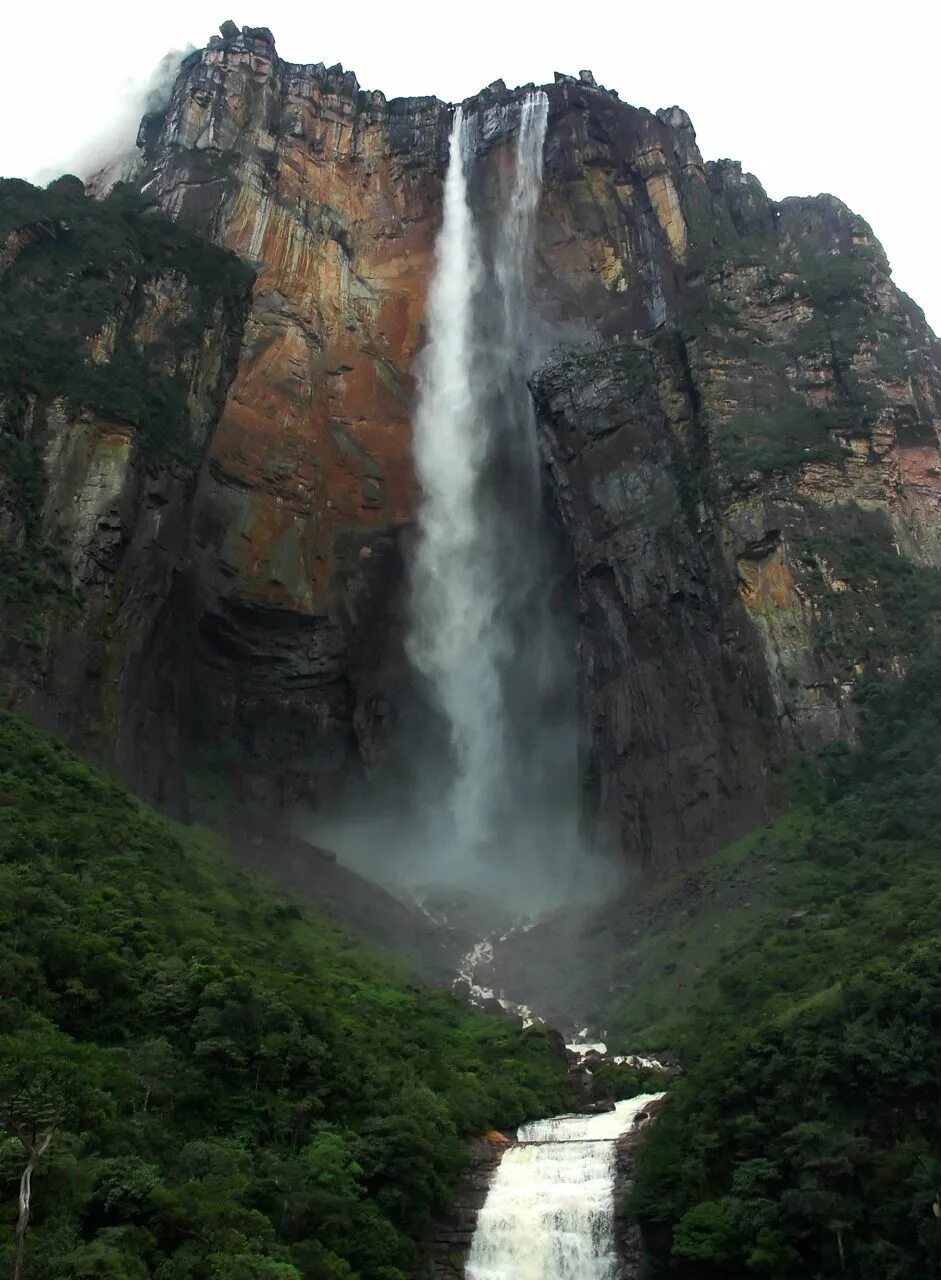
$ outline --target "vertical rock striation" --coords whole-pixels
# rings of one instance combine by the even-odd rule
[[[581,654],[587,784],[601,829],[642,863],[664,866],[737,835],[764,817],[775,802],[773,773],[785,755],[853,728],[852,692],[860,676],[905,662],[899,635],[878,637],[837,566],[862,541],[922,563],[938,563],[940,383],[939,347],[918,309],[890,283],[885,257],[866,224],[830,196],[772,204],[755,179],[730,162],[702,165],[687,116],[676,108],[653,117],[607,102],[595,108],[600,91],[567,85],[570,131],[563,153],[569,170],[547,163],[548,202],[572,200],[575,189],[593,191],[578,225],[599,227],[597,239],[567,238],[563,251],[591,256],[576,312],[594,311],[594,339],[551,360],[534,381],[549,474],[577,564],[582,619]],[[546,244],[547,293],[558,292],[560,235]]]
[[[419,346],[447,146],[448,110],[433,99],[387,102],[382,94],[361,92],[354,75],[339,68],[281,62],[267,30],[228,31],[185,60],[166,114],[143,122],[144,190],[174,217],[234,250],[259,273],[241,359],[200,483],[192,551],[200,681],[192,731],[195,740],[235,742],[242,791],[263,804],[288,805],[299,797],[317,803],[381,750],[389,703],[402,667],[399,617],[402,530],[412,521],[415,493],[409,438],[413,358]]]
[[[87,198],[79,180],[64,178],[43,192],[17,181],[0,182],[0,239],[4,244],[0,292],[0,661],[10,694],[38,720],[75,740],[138,789],[177,811],[185,810],[185,712],[193,691],[186,576],[196,480],[237,362],[251,275],[235,258],[142,213],[136,200],[118,192],[101,204]]]
[[[853,728],[852,692],[869,671],[905,667],[905,630],[877,613],[865,587],[875,568],[939,563],[940,351],[918,308],[892,285],[885,257],[867,225],[831,196],[775,202],[734,162],[703,163],[688,116],[677,107],[653,113],[626,105],[586,73],[549,84],[544,186],[536,230],[539,367],[531,382],[560,541],[560,579],[578,600],[584,792],[598,831],[636,863],[662,869],[729,838],[764,817],[776,804],[774,773],[788,754]],[[183,63],[167,109],[142,121],[137,185],[179,223],[233,250],[257,272],[238,365],[221,409],[199,419],[204,461],[178,495],[132,461],[121,415],[75,422],[47,396],[40,416],[50,519],[68,538],[71,580],[158,575],[160,588],[129,587],[118,612],[129,651],[171,683],[126,719],[124,756],[148,760],[135,771],[151,794],[162,792],[162,753],[186,756],[195,784],[221,805],[321,803],[382,758],[409,694],[401,641],[402,565],[417,504],[408,424],[453,111],[433,98],[386,100],[340,68],[283,62],[267,29],[226,27]],[[525,93],[496,82],[463,106],[473,137],[472,199],[482,218],[496,217]],[[222,399],[234,330],[208,327],[200,346],[197,403]],[[132,327],[149,334],[155,315],[186,317],[180,281],[168,277],[137,293]],[[138,687],[110,640],[106,687]],[[83,697],[59,670],[45,678],[64,706]],[[12,261],[36,230],[14,225],[2,251]],[[177,637],[168,650],[148,639],[165,613],[186,621],[159,633]],[[75,645],[94,652],[104,624],[85,620]],[[107,353],[111,330],[104,326],[87,358]],[[164,727],[148,748],[153,713]]]

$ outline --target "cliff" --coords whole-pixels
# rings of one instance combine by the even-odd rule
[[[64,177],[42,192],[22,182],[0,181],[0,666],[11,697],[37,720],[66,734],[144,793],[177,810],[185,809],[183,722],[194,671],[187,658],[190,630],[185,578],[196,479],[238,358],[251,274],[236,258],[194,238],[164,219],[146,215],[134,193],[118,189],[103,203],[86,197],[80,180]]]
[[[587,810],[601,832],[638,864],[663,868],[721,843],[766,817],[777,803],[774,775],[787,755],[853,728],[853,688],[869,671],[904,667],[906,636],[871,603],[869,555],[920,565],[938,563],[940,351],[919,310],[892,285],[884,255],[866,224],[830,196],[774,203],[734,162],[703,163],[689,118],[677,107],[654,114],[625,104],[585,73],[547,85],[549,120],[538,236],[539,364],[531,380],[567,576],[578,599],[580,694]],[[186,614],[187,644],[161,660],[161,717],[181,744],[175,786],[203,807],[255,804],[267,811],[323,801],[383,758],[409,695],[401,649],[402,567],[416,500],[409,445],[412,380],[437,224],[452,108],[432,98],[390,100],[360,88],[350,71],[281,61],[269,31],[231,25],[183,63],[167,109],[142,121],[137,186],[179,224],[233,251],[257,273],[236,370],[189,487],[172,558]],[[473,199],[481,210],[496,207],[521,97],[497,81],[465,106],[478,122]],[[138,491],[115,481],[116,503],[130,513],[121,545],[138,546],[146,524]],[[127,617],[131,650],[150,652],[148,621]],[[67,469],[48,455],[50,493]],[[148,596],[158,615],[168,594]],[[82,614],[81,637],[97,627]]]
[[[612,290],[636,291],[660,324],[623,329],[548,364],[534,380],[551,480],[577,561],[581,612],[582,699],[592,809],[620,844],[659,866],[741,834],[765,818],[774,801],[772,773],[786,756],[854,729],[853,693],[861,677],[906,665],[904,629],[879,614],[869,592],[887,559],[938,564],[939,347],[917,308],[891,285],[885,258],[867,226],[831,197],[770,203],[756,182],[730,163],[702,166],[687,147],[687,167],[672,172],[680,202],[654,208],[683,277],[659,298],[627,253]]]

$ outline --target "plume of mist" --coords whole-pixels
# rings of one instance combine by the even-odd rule
[[[138,158],[137,139],[142,116],[163,110],[168,104],[182,61],[195,47],[191,45],[184,49],[171,51],[164,55],[150,74],[142,80],[129,81],[99,129],[89,138],[55,164],[47,166],[34,174],[32,180],[42,186],[64,173],[73,173],[102,194],[117,182],[132,177]]]
[[[411,565],[407,654],[412,666],[416,706],[392,748],[411,765],[406,784],[373,785],[314,823],[314,836],[360,872],[391,885],[444,895],[470,892],[495,903],[495,913],[531,914],[610,893],[620,877],[617,865],[586,847],[581,823],[576,692],[575,620],[570,613],[544,499],[534,408],[526,379],[534,364],[535,318],[530,299],[548,100],[537,90],[521,102],[514,161],[497,179],[496,210],[478,208],[482,194],[474,182],[480,119],[455,110],[441,224],[428,299],[428,342],[420,360],[412,443],[422,495]]]

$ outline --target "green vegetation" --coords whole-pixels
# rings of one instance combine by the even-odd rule
[[[740,336],[744,331],[744,327],[736,310],[723,297],[711,290],[690,292],[690,304],[680,326],[680,332],[685,340],[699,340],[708,337],[712,344],[716,343],[733,353],[748,356],[754,345]]]
[[[232,320],[241,315],[253,273],[232,254],[199,239],[150,208],[135,191],[120,184],[102,202],[86,198],[79,180],[64,177],[43,191],[17,179],[0,180],[0,240],[12,259],[0,282],[0,388],[9,404],[31,395],[43,402],[62,396],[76,412],[87,409],[134,427],[142,453],[151,465],[176,464],[191,468],[199,458],[189,431],[187,357],[199,344],[218,307]],[[148,286],[158,278],[170,278],[185,288],[187,311],[145,338],[133,336],[133,321],[140,316]],[[92,343],[110,325],[113,331],[113,348],[92,359]]]
[[[582,381],[589,381],[596,378],[609,379],[613,376],[618,379],[618,394],[631,405],[638,398],[645,404],[649,401],[656,385],[655,370],[650,346],[626,339],[605,343],[588,344],[568,350],[559,363],[559,370]]]
[[[872,255],[861,249],[836,254],[804,251],[800,254],[798,265],[800,287],[817,309],[826,312],[849,305],[858,291],[871,281],[876,265]]]
[[[888,525],[859,511],[860,522],[868,527],[854,536],[830,535],[818,540],[814,549],[805,552],[804,563],[819,570],[820,559],[851,589],[834,593],[815,636],[815,646],[823,652],[844,658],[849,664],[865,664],[868,668],[891,669],[900,655],[917,654],[926,643],[933,645],[938,639],[938,620],[941,616],[941,575],[934,569],[913,563],[893,545]]]
[[[857,746],[834,743],[814,762],[803,761],[792,771],[793,807],[780,821],[708,862],[699,872],[703,891],[688,921],[662,924],[655,946],[662,970],[645,998],[631,994],[616,1013],[620,1034],[654,1049],[663,1036],[689,1066],[644,1149],[634,1200],[653,1248],[653,1276],[732,1280],[756,1276],[905,1280],[937,1274],[941,1261],[941,1074],[941,870],[937,838],[941,818],[941,655],[934,640],[941,595],[941,573],[910,565],[872,541],[844,539],[828,550],[863,597],[861,616],[879,606],[897,654],[919,655],[904,678],[873,678],[858,693],[864,723]],[[678,1001],[662,968],[671,948],[691,982]]]
[[[6,605],[4,642],[18,652],[39,647],[48,612],[76,604],[59,548],[42,535],[40,521],[45,481],[38,437],[48,403],[60,397],[75,416],[88,410],[131,427],[145,465],[191,470],[199,463],[202,442],[193,438],[189,399],[193,360],[210,325],[221,320],[236,335],[253,274],[235,256],[193,236],[154,211],[133,191],[120,185],[103,201],[87,199],[79,179],[64,177],[43,191],[19,180],[0,180],[0,251],[5,269],[0,274],[0,529],[0,604]],[[182,306],[170,299],[164,319],[145,316],[157,280]]]
[[[42,633],[42,606],[52,603],[68,608],[76,604],[63,557],[58,547],[43,536],[40,524],[42,499],[45,481],[41,460],[35,443],[0,432],[0,522],[19,531],[13,536],[0,534],[0,607],[6,606],[4,644],[12,649],[39,647]]]
[[[0,1206],[0,1272],[12,1273],[18,1183],[28,1163],[35,1164],[29,1225],[24,1234],[25,1280],[108,1277],[114,1280],[287,1280],[353,1277],[398,1280],[412,1261],[413,1245],[446,1199],[464,1157],[463,1135],[564,1109],[569,1099],[565,1068],[541,1032],[521,1033],[509,1020],[470,1012],[446,994],[415,989],[364,954],[362,947],[230,871],[214,837],[169,825],[60,745],[5,713],[0,718]]]
[[[667,1073],[653,1068],[639,1067],[607,1060],[591,1064],[592,1075],[589,1092],[589,1100],[596,1102],[634,1098],[640,1094],[656,1093],[669,1089],[672,1079]]]
[[[839,463],[844,455],[831,433],[845,425],[843,416],[836,411],[807,405],[794,396],[794,401],[776,409],[741,411],[714,427],[715,450],[729,479],[736,487],[745,484],[756,473],[762,477],[792,471],[809,462]]]
[[[841,463],[845,453],[833,434],[850,428],[859,417],[850,401],[839,407],[813,406],[791,388],[789,377],[790,358],[831,346],[829,323],[816,314],[798,333],[787,351],[772,346],[762,334],[751,328],[734,308],[711,289],[691,294],[691,304],[678,329],[684,342],[696,341],[705,360],[721,370],[725,402],[745,406],[723,417],[716,413],[711,424],[712,447],[725,483],[733,489],[747,488],[774,475],[793,473],[809,462]]]

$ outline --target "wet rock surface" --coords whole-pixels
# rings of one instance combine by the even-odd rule
[[[559,590],[577,601],[584,797],[591,832],[636,868],[658,874],[723,843],[768,816],[779,802],[776,772],[787,755],[854,728],[853,690],[869,671],[905,666],[892,637],[861,643],[869,619],[852,612],[832,540],[858,538],[927,565],[941,561],[941,358],[919,309],[893,287],[882,251],[865,222],[831,196],[771,202],[757,180],[732,161],[703,163],[689,117],[677,106],[654,113],[628,105],[584,72],[551,83],[543,197],[538,219],[533,386],[558,534]],[[76,656],[46,668],[63,726],[101,724],[131,780],[154,799],[238,827],[240,813],[320,809],[386,766],[398,735],[407,734],[413,689],[402,646],[409,546],[416,505],[409,427],[452,108],[434,98],[385,99],[342,67],[282,61],[269,31],[231,25],[184,60],[167,109],[142,121],[136,183],[171,217],[237,252],[257,273],[237,360],[231,330],[205,336],[194,398],[206,462],[186,485],[144,473],[129,451],[126,424],[43,413],[48,519],[69,539],[71,583],[97,604],[67,632]],[[471,197],[482,219],[500,207],[522,94],[497,81],[465,105],[475,144]],[[136,321],[141,341],[188,316],[177,282],[165,280]],[[4,262],[36,248],[21,229],[4,239]],[[39,716],[50,699],[19,680],[17,699]],[[111,692],[88,697],[89,678]],[[102,331],[98,359],[115,336]]]
[[[512,1136],[494,1131],[470,1143],[469,1166],[455,1189],[451,1209],[435,1226],[426,1246],[423,1264],[413,1273],[416,1280],[462,1280],[465,1273],[465,1264],[476,1226],[478,1214],[484,1203],[494,1174],[507,1148],[512,1142]]]
[[[773,775],[787,753],[851,727],[852,654],[838,665],[813,652],[815,633],[829,603],[802,559],[822,529],[883,520],[885,535],[921,561],[937,558],[938,351],[917,310],[889,283],[884,257],[866,224],[831,197],[771,203],[756,180],[732,162],[703,163],[689,117],[677,107],[654,113],[626,105],[587,74],[550,84],[544,191],[538,226],[538,343],[550,358],[534,379],[549,479],[578,596],[585,797],[597,834],[642,867],[670,868],[763,820],[779,801]],[[239,789],[266,805],[318,804],[384,760],[408,706],[408,675],[401,651],[404,563],[416,498],[408,442],[413,378],[445,169],[450,107],[432,98],[385,100],[341,68],[280,61],[267,33],[242,31],[187,59],[166,114],[143,135],[141,180],[167,211],[246,256],[260,271],[246,344],[200,487],[193,551],[200,676],[193,734],[210,742],[234,733],[240,744]],[[500,206],[507,148],[517,126],[521,94],[496,81],[468,104],[478,156],[470,194],[483,216]],[[758,413],[783,437],[802,409],[820,415],[820,439],[751,464],[734,446]]]
[[[197,479],[238,361],[252,275],[235,258],[150,223],[137,207],[99,209],[76,178],[63,178],[43,192],[13,181],[2,184],[3,217],[19,225],[8,237],[0,280],[4,305],[4,368],[0,380],[0,621],[0,665],[13,702],[44,726],[65,735],[139,791],[178,814],[186,812],[187,707],[192,697],[194,672],[187,593]]]
[[[621,1265],[620,1280],[640,1280],[644,1272],[644,1245],[639,1226],[628,1211],[637,1159],[648,1125],[653,1123],[664,1102],[664,1098],[651,1102],[643,1113],[635,1118],[634,1126],[617,1140],[616,1151],[614,1197],[614,1224],[618,1257]]]

